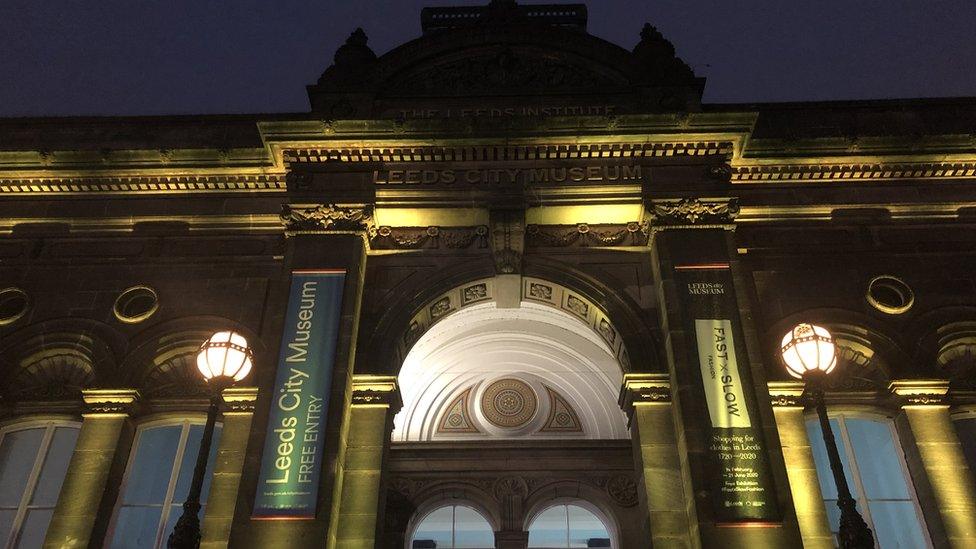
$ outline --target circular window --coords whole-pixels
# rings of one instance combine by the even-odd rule
[[[903,281],[891,275],[883,275],[874,278],[869,282],[866,297],[868,303],[878,310],[888,314],[900,314],[909,310],[914,302],[914,294],[910,287]]]
[[[0,290],[0,326],[12,324],[22,317],[28,310],[30,303],[28,294],[21,289],[12,287]]]
[[[151,288],[144,286],[136,286],[123,291],[116,300],[114,306],[114,314],[121,321],[127,323],[137,323],[145,320],[155,313],[158,308],[158,297],[155,291]]]

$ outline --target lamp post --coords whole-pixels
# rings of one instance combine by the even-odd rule
[[[806,382],[806,392],[816,408],[838,495],[837,504],[841,511],[839,530],[839,539],[841,548],[862,549],[874,549],[873,533],[855,507],[857,503],[851,495],[827,413],[824,397],[824,386],[827,376],[835,369],[837,361],[835,344],[829,332],[820,326],[800,323],[783,337],[781,352],[789,374]]]
[[[199,514],[201,493],[211,446],[215,422],[218,414],[222,390],[245,378],[251,370],[253,355],[244,337],[234,332],[223,331],[213,334],[201,347],[197,356],[197,367],[206,381],[211,394],[210,404],[191,483],[187,498],[183,505],[183,512],[168,540],[167,546],[172,549],[198,549],[201,538]]]

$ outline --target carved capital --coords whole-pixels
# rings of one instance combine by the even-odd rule
[[[258,394],[258,388],[254,387],[232,387],[223,390],[221,394],[225,405],[225,414],[253,414]]]
[[[652,200],[648,209],[654,225],[659,226],[690,226],[699,227],[732,224],[739,212],[738,198],[708,198],[704,199],[692,198],[682,198],[667,200]]]
[[[632,420],[635,407],[641,405],[664,404],[670,404],[672,400],[670,381],[668,374],[646,373],[625,374],[619,397],[618,403],[628,416],[628,421]]]
[[[398,412],[402,406],[402,402],[397,381],[395,376],[357,374],[353,376],[352,398],[351,402],[353,406],[389,407],[392,413]]]
[[[324,233],[347,234],[362,234],[371,235],[375,234],[375,226],[372,206],[367,204],[284,204],[280,217],[288,233]]]
[[[83,389],[82,396],[86,410],[83,416],[129,415],[134,405],[139,399],[139,392],[135,389]]]
[[[793,407],[804,408],[803,395],[805,387],[803,382],[799,381],[776,381],[767,383],[772,406],[777,407]]]
[[[894,380],[889,385],[889,390],[899,398],[902,407],[930,406],[948,406],[947,399],[949,380]]]

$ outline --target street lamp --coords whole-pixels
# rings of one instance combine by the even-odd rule
[[[221,398],[222,390],[245,378],[251,370],[253,355],[244,337],[232,331],[222,331],[214,334],[201,346],[197,356],[197,367],[206,381],[211,394],[207,418],[194,470],[191,486],[183,506],[183,512],[168,540],[168,547],[172,549],[198,549],[201,539],[199,515],[200,497],[210,451],[215,423]]]
[[[817,411],[838,495],[837,504],[841,511],[839,531],[839,539],[841,548],[864,549],[874,549],[873,533],[856,509],[856,503],[849,490],[845,474],[828,417],[824,397],[824,385],[826,378],[835,368],[837,363],[836,348],[832,337],[825,328],[802,322],[785,335],[782,341],[781,354],[790,375],[806,382],[806,393],[812,401]]]

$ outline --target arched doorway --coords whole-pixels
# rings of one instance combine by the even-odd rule
[[[625,366],[620,362],[627,352],[610,319],[594,302],[567,288],[539,279],[525,279],[519,307],[499,307],[491,297],[490,280],[460,286],[426,304],[413,318],[415,339],[407,352],[397,377],[404,406],[393,421],[388,500],[401,507],[392,514],[408,520],[398,525],[387,522],[388,529],[399,530],[401,542],[388,547],[411,547],[454,532],[451,543],[457,543],[456,524],[447,529],[447,509],[479,508],[491,519],[496,547],[527,547],[531,519],[541,510],[558,507],[568,512],[567,502],[577,502],[572,509],[602,509],[600,523],[623,524],[641,528],[628,422],[618,402]],[[598,533],[590,536],[602,544],[612,536]],[[487,298],[464,304],[464,295]],[[415,533],[431,531],[418,538]]]

